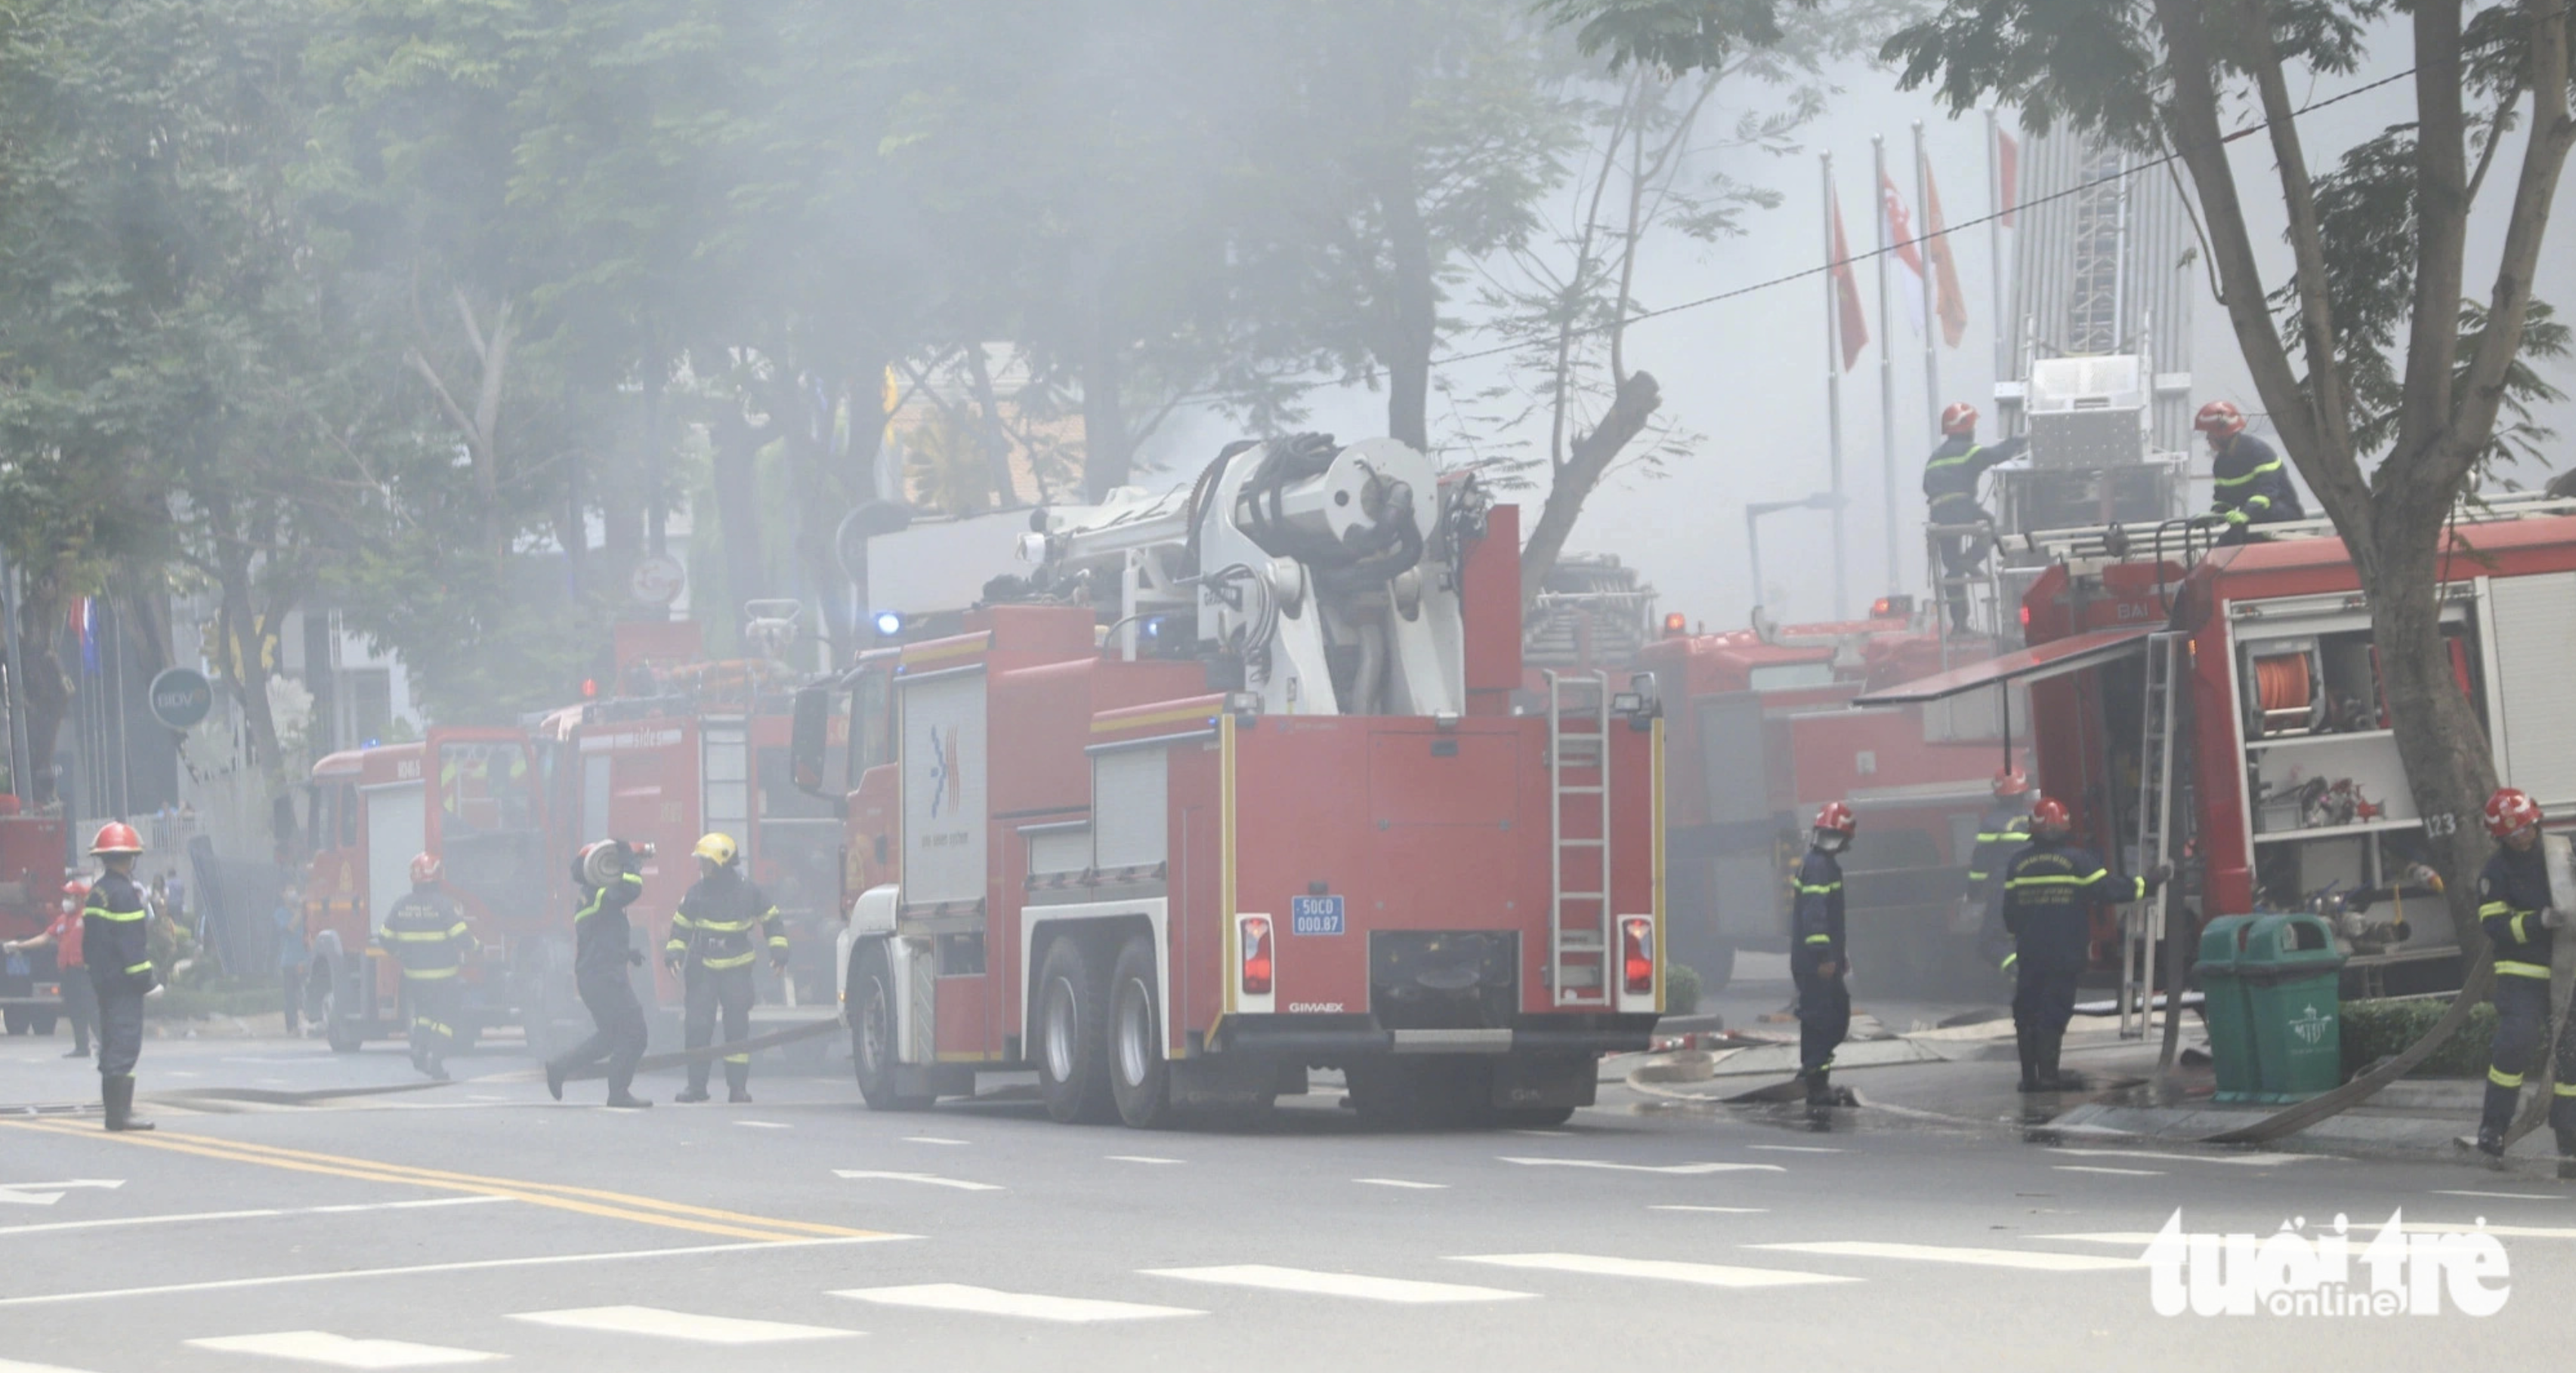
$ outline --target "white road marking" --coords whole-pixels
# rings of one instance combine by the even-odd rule
[[[869,1243],[918,1237],[891,1233],[863,1236],[751,1242],[452,1262],[369,1269],[339,1270],[158,1285],[141,1287],[9,1297],[0,1297],[0,1307],[6,1307],[294,1285],[344,1280],[628,1260]]]
[[[1845,1151],[1839,1148],[1818,1146],[1802,1146],[1771,1144],[1755,1144],[1746,1146],[1750,1150],[1821,1154],[1838,1154]]]
[[[80,1179],[68,1181],[36,1183],[0,1184],[0,1203],[50,1206],[58,1202],[67,1191],[75,1189],[115,1189],[124,1186],[123,1180]]]
[[[252,1354],[353,1369],[392,1369],[441,1366],[492,1361],[504,1356],[493,1353],[381,1339],[355,1339],[321,1331],[305,1330],[186,1340],[190,1346],[225,1352]]]
[[[731,1122],[740,1127],[766,1129],[793,1129],[794,1125],[786,1123],[747,1119]]]
[[[2535,1227],[2491,1224],[2481,1225],[2474,1221],[2436,1222],[2410,1222],[2401,1223],[2402,1233],[2439,1235],[2480,1231],[2497,1237],[2543,1239],[2576,1239],[2576,1228]],[[2035,1238],[2144,1248],[2161,1238],[2156,1232],[2092,1232],[2039,1236]],[[2349,1226],[2354,1236],[2376,1235],[2382,1227],[2377,1221],[2355,1220]],[[2323,1232],[2327,1227],[2311,1223],[2310,1232]]]
[[[1759,1208],[1681,1204],[1651,1204],[1646,1209],[1659,1211],[1734,1214],[1767,1214],[1767,1208]]]
[[[1566,1253],[1532,1253],[1457,1257],[1461,1261],[1516,1268],[1671,1281],[1723,1288],[1756,1288],[1854,1282],[1856,1278],[1796,1271]]]
[[[500,1203],[511,1199],[495,1196],[462,1196],[381,1203],[347,1204],[302,1208],[249,1209],[225,1212],[187,1213],[0,1227],[0,1238],[11,1235],[199,1221],[261,1218],[308,1214],[335,1214]]]
[[[904,1142],[950,1146],[959,1146],[968,1145],[970,1141],[945,1137],[923,1136],[904,1137]]]
[[[1696,1175],[1735,1171],[1760,1171],[1787,1172],[1781,1165],[1731,1162],[1705,1162],[1669,1165],[1628,1164],[1599,1160],[1542,1158],[1502,1156],[1500,1161],[1523,1166],[1578,1168],[1674,1175]]]
[[[2437,1189],[2435,1195],[2488,1199],[2501,1199],[2547,1201],[2568,1200],[2565,1194],[2529,1194],[2463,1190]]]
[[[1484,1302],[1532,1298],[1535,1294],[1481,1286],[1375,1277],[1367,1275],[1262,1265],[1236,1265],[1177,1269],[1141,1270],[1147,1275],[1220,1285],[1249,1287],[1404,1304]]]
[[[1154,1165],[1168,1165],[1183,1164],[1184,1160],[1165,1157],[1118,1154],[1105,1156],[1107,1160]]]
[[[2121,1157],[2169,1161],[2215,1163],[2239,1166],[2272,1167],[2295,1163],[2327,1161],[2327,1156],[2285,1153],[2247,1154],[2193,1154],[2110,1148],[2052,1146],[2050,1152],[2080,1156]]]
[[[2116,1259],[2091,1255],[1858,1241],[1775,1243],[1746,1246],[1758,1249],[1848,1257],[1885,1258],[2041,1271],[2101,1271],[2139,1267],[2141,1259]]]
[[[909,1182],[972,1191],[992,1191],[1005,1190],[1001,1185],[945,1177],[923,1173],[882,1170],[835,1170],[836,1176],[846,1179],[861,1180],[885,1180]]]
[[[860,1331],[691,1313],[648,1307],[624,1305],[512,1314],[510,1319],[554,1327],[665,1338],[708,1344],[736,1346],[855,1336]]]
[[[1436,1190],[1447,1189],[1450,1185],[1446,1184],[1387,1178],[1360,1178],[1352,1180],[1357,1184],[1406,1189]]]
[[[1010,1292],[965,1284],[942,1283],[835,1291],[831,1295],[885,1305],[1017,1317],[1066,1323],[1092,1323],[1207,1314],[1201,1310],[1137,1303]]]
[[[2081,1165],[2054,1165],[2052,1170],[2081,1173],[2121,1176],[2148,1177],[2160,1177],[2166,1175],[2164,1171]]]
[[[1575,1136],[1575,1132],[1564,1130],[1514,1128],[1505,1132],[1519,1135],[1544,1138],[1569,1138]]]
[[[0,1359],[0,1373],[84,1373],[84,1370],[75,1370],[53,1365],[47,1365]]]

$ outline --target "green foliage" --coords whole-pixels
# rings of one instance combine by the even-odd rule
[[[2343,1073],[2348,1079],[2378,1061],[2396,1055],[2424,1035],[2448,1008],[2446,997],[2348,1001],[2342,1005],[2341,1045]],[[2481,1078],[2487,1070],[2497,1021],[2492,1004],[2477,1006],[2459,1032],[2409,1074],[2419,1078]]]
[[[1688,965],[1668,962],[1664,968],[1665,988],[1665,1013],[1672,1015],[1688,1015],[1696,1012],[1703,993],[1703,983],[1697,971]]]

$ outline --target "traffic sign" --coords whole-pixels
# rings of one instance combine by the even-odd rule
[[[630,574],[630,595],[639,604],[667,606],[675,602],[686,584],[686,570],[677,558],[663,554],[647,556],[636,563]]]
[[[174,667],[163,671],[154,678],[148,687],[148,705],[153,717],[172,730],[184,731],[194,727],[207,717],[213,705],[213,688],[204,675],[191,669]]]

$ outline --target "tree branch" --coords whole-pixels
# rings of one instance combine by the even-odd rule
[[[2533,115],[2484,330],[2461,383],[2451,430],[2462,441],[2474,435],[2478,442],[2456,442],[2444,452],[2445,463],[2464,475],[2491,431],[2504,396],[2504,381],[2522,345],[2536,268],[2557,187],[2576,132],[2569,113],[2568,15],[2565,0],[2543,0],[2533,13],[2533,27],[2524,46]]]
[[[2441,437],[2452,414],[2452,385],[2458,349],[2462,267],[2468,207],[2461,86],[2461,6],[2419,3],[2413,13],[2418,117],[2415,166],[2415,252],[2412,307],[2404,383],[2394,444],[2383,468],[2383,480],[2420,460]]]

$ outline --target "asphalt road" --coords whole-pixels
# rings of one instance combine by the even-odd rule
[[[870,1114],[840,1073],[762,1065],[755,1106],[672,1106],[675,1075],[644,1080],[656,1110],[608,1112],[593,1081],[557,1105],[506,1048],[459,1061],[465,1080],[425,1091],[298,1100],[297,1094],[413,1081],[394,1045],[338,1057],[311,1041],[150,1041],[142,1075],[162,1126],[154,1135],[107,1137],[92,1117],[0,1113],[0,1372],[430,1367],[502,1360],[529,1368],[1344,1369],[1748,1366],[1990,1369],[2236,1365],[2387,1368],[2470,1353],[2487,1366],[2541,1366],[2576,1336],[2576,1187],[2440,1164],[2090,1147],[2027,1138],[2007,1120],[1942,1120],[1918,1111],[1684,1110],[1614,1087],[1563,1130],[1388,1134],[1362,1129],[1329,1090],[1288,1102],[1262,1127],[1144,1132],[1057,1126],[1015,1094],[913,1114]],[[2181,1208],[2185,1230],[2270,1236],[2287,1221],[2351,1217],[2358,1247],[2392,1211],[2419,1225],[2487,1220],[2511,1266],[2502,1314],[2374,1317],[2157,1315],[2142,1240]],[[95,1083],[54,1041],[0,1040],[0,1107],[79,1100]]]

